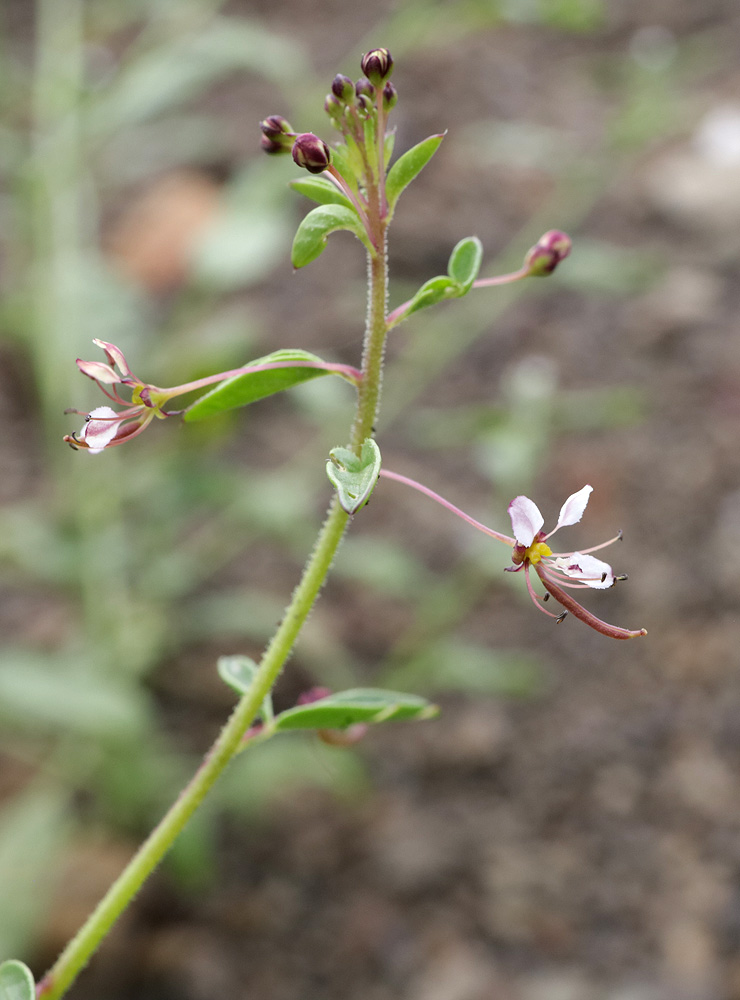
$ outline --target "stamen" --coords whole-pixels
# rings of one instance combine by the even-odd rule
[[[569,612],[567,610],[562,612],[558,617],[557,615],[556,622],[557,624],[561,624],[567,617]]]
[[[623,539],[623,533],[621,529],[616,536],[598,545],[583,549],[577,550],[581,554],[589,554],[609,546]],[[551,554],[553,558],[567,558],[573,554],[573,552],[555,552]]]
[[[545,588],[566,610],[571,612],[574,616],[600,633],[613,638],[623,640],[648,634],[646,629],[630,630],[614,626],[601,620],[579,604],[557,584],[545,574],[538,564],[535,569]]]
[[[529,574],[529,565],[525,563],[525,579],[529,595],[536,608],[550,618],[558,620],[559,616],[550,612],[543,607],[542,604],[543,599],[539,597],[533,589]]]

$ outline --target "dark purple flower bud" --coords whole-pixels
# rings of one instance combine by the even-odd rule
[[[566,233],[556,230],[551,230],[544,234],[536,244],[530,249],[525,258],[524,264],[529,276],[545,276],[551,274],[560,262],[570,254],[572,247],[572,241]]]
[[[270,115],[260,123],[260,127],[263,134],[272,139],[278,139],[281,135],[294,133],[290,123],[283,117],[279,115]]]
[[[391,110],[396,104],[398,100],[398,94],[396,89],[392,83],[389,82],[385,84],[383,91],[383,106],[386,111]]]
[[[260,145],[262,150],[269,155],[277,155],[290,152],[290,145],[285,144],[279,140],[263,135],[261,138]]]
[[[328,146],[318,137],[312,133],[304,133],[297,136],[292,148],[293,159],[299,167],[305,168],[311,173],[317,174],[322,172],[331,164],[331,152]]]
[[[374,99],[375,95],[375,87],[369,79],[363,77],[358,80],[355,86],[355,92],[358,98],[364,96]]]
[[[343,103],[348,103],[352,101],[355,95],[355,89],[352,80],[348,77],[342,74],[337,74],[334,79],[331,86],[332,93]]]
[[[388,49],[382,48],[377,48],[363,55],[361,62],[361,68],[366,77],[374,84],[378,86],[385,82],[390,76],[393,68],[393,60]]]

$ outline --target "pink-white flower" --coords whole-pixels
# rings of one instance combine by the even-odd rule
[[[79,434],[65,435],[64,440],[74,448],[87,450],[89,454],[98,454],[108,447],[120,444],[140,434],[155,417],[163,418],[171,414],[161,407],[172,394],[172,390],[162,390],[134,376],[121,350],[114,345],[101,340],[93,340],[105,353],[108,363],[78,359],[76,363],[81,372],[96,382],[107,398],[124,408],[117,411],[109,406],[97,407],[88,413],[69,409],[68,413],[77,413],[85,417],[85,423]],[[122,397],[120,387],[125,387],[126,395]]]
[[[590,554],[611,544],[621,538],[621,533],[608,541],[580,552],[553,552],[547,542],[560,528],[579,523],[587,506],[592,487],[588,484],[567,499],[563,505],[555,528],[547,534],[543,533],[544,518],[535,503],[525,496],[517,496],[508,506],[514,533],[511,572],[524,571],[529,594],[538,609],[562,622],[568,611],[598,631],[615,638],[624,639],[646,634],[646,629],[628,630],[603,622],[580,605],[564,588],[573,589],[584,588],[607,589],[626,577],[616,577],[609,564]],[[539,597],[533,589],[529,574],[530,566],[537,573],[547,593],[544,599]],[[541,605],[550,595],[566,609],[561,615],[553,615]]]

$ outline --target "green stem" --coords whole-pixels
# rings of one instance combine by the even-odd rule
[[[64,994],[111,928],[171,846],[216,780],[238,750],[244,735],[278,676],[325,580],[349,518],[334,499],[313,551],[280,626],[266,650],[251,687],[239,702],[198,770],[172,807],[141,847],[123,872],[38,986],[37,997],[54,1000]]]
[[[239,702],[198,770],[169,811],[140,848],[127,867],[37,987],[37,996],[46,1000],[56,1000],[63,995],[92,956],[117,919],[130,903],[147,878],[157,866],[226,766],[238,752],[244,736],[278,677],[325,581],[349,519],[334,497],[315,546],[282,621],[266,650],[250,688]],[[375,189],[370,220],[381,252],[368,255],[368,306],[362,372],[350,445],[358,452],[364,439],[371,436],[379,403],[386,329],[385,316],[388,280],[385,240],[386,228],[380,217],[380,191]]]

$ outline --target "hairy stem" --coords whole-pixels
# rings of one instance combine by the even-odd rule
[[[334,497],[315,546],[280,625],[266,649],[258,670],[249,689],[239,702],[196,773],[165,816],[37,987],[37,996],[46,1000],[56,1000],[63,995],[92,956],[115,922],[162,859],[216,780],[239,750],[244,736],[280,673],[327,577],[332,562],[350,519]],[[388,279],[385,246],[385,225],[381,219],[382,193],[375,189],[371,206],[370,223],[381,253],[368,255],[368,306],[362,369],[350,446],[359,453],[363,441],[372,434],[379,402],[386,331],[385,315]]]

